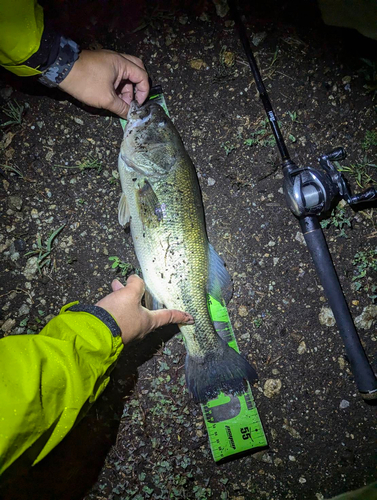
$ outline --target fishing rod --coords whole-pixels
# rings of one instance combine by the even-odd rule
[[[356,330],[331,257],[319,220],[320,215],[328,211],[336,197],[343,198],[349,205],[354,206],[358,204],[377,200],[377,190],[373,187],[369,187],[366,191],[352,195],[344,177],[337,169],[333,162],[343,160],[346,155],[345,151],[341,146],[318,158],[320,168],[306,167],[299,168],[290,157],[289,153],[251,48],[247,34],[234,0],[227,1],[252,72],[255,80],[258,92],[265,110],[282,159],[282,166],[284,178],[283,185],[287,205],[298,220],[322,286],[335,318],[355,380],[356,385],[363,399],[368,401],[377,400],[377,379],[370,365]]]

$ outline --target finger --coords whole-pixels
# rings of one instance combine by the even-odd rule
[[[127,118],[127,116],[129,108],[129,104],[116,95],[115,91],[112,95],[112,97],[103,107],[108,110],[118,115],[123,118]]]
[[[111,285],[112,289],[114,292],[123,288],[124,288],[124,285],[118,280],[113,280],[112,284]]]
[[[119,95],[119,97],[123,100],[128,104],[130,104],[134,97],[134,93],[133,86],[132,84],[125,84],[121,89]]]
[[[145,284],[143,280],[138,276],[134,274],[130,276],[129,277],[126,282],[126,288],[137,296],[138,300],[141,301],[145,291]]]
[[[145,68],[144,64],[141,59],[135,56],[127,54],[122,53],[121,56],[132,62],[142,69],[145,70]]]
[[[162,310],[150,311],[154,328],[157,328],[169,324],[185,324],[190,325],[194,324],[194,318],[190,314],[178,310],[170,309],[160,309]]]
[[[148,96],[149,92],[149,86],[148,75],[146,71],[142,68],[128,59],[124,58],[125,62],[123,69],[121,72],[121,80],[128,80],[136,85],[135,92],[135,97],[139,104],[142,104]]]

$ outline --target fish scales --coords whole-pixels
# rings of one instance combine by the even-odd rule
[[[222,261],[208,242],[200,189],[195,169],[173,124],[158,104],[152,102],[140,108],[134,101],[130,108],[119,159],[119,170],[123,193],[119,207],[119,219],[122,226],[129,221],[136,253],[147,289],[158,303],[168,308],[184,310],[194,317],[195,325],[178,325],[184,337],[187,351],[186,364],[186,378],[189,389],[197,401],[204,402],[222,390],[242,391],[244,379],[253,380],[257,377],[254,369],[219,337],[212,323],[207,306],[207,294],[211,292],[219,297],[229,288],[231,281]]]

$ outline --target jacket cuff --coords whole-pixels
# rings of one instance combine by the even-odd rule
[[[60,35],[57,54],[54,62],[45,69],[41,68],[42,74],[38,80],[47,87],[56,87],[64,80],[71,70],[75,62],[79,58],[80,49],[77,43],[70,39]]]
[[[68,303],[68,306],[63,307],[61,312],[71,311],[72,312],[85,312],[93,315],[102,321],[109,329],[113,337],[121,336],[121,331],[118,325],[115,320],[108,311],[99,306],[91,305],[80,304],[76,302],[72,305]]]

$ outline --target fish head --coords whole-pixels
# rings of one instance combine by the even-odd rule
[[[159,178],[163,177],[170,172],[176,162],[180,145],[180,139],[172,123],[160,105],[152,101],[150,101],[141,106],[134,100],[130,106],[127,118],[127,125],[124,132],[124,137],[121,147],[120,156],[126,169],[141,176],[151,178]]]

